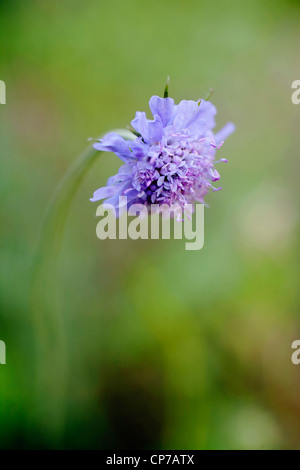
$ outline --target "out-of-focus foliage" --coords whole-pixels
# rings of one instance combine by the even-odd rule
[[[0,107],[0,188],[1,196],[0,295],[0,339],[7,343],[7,365],[0,366],[0,445],[4,448],[136,448],[203,449],[300,448],[299,369],[291,363],[291,342],[300,336],[299,307],[299,229],[298,220],[299,130],[300,108],[291,103],[291,82],[299,78],[299,1],[178,1],[58,1],[44,2],[32,1],[0,2],[0,79],[7,83],[7,104]],[[30,292],[31,265],[39,229],[48,202],[59,180],[87,143],[87,138],[129,123],[136,110],[147,110],[150,95],[162,94],[166,77],[171,76],[170,93],[176,100],[201,98],[213,86],[219,128],[229,119],[235,122],[238,129],[218,153],[230,162],[220,167],[223,191],[209,195],[210,208],[205,211],[205,245],[201,251],[184,251],[184,241],[99,241],[96,237],[95,206],[88,199],[121,164],[113,154],[101,156],[84,181],[70,210],[56,275],[57,293],[47,288],[39,311],[33,314]],[[41,352],[42,333],[47,335],[53,308],[59,321],[60,350],[55,336],[46,346],[47,362]],[[37,377],[44,377],[44,389],[39,385]],[[56,371],[63,362],[63,376]]]

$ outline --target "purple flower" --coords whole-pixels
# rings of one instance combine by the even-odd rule
[[[148,207],[152,204],[178,205],[183,209],[189,204],[196,202],[204,203],[204,197],[210,189],[215,191],[222,188],[216,188],[211,184],[221,178],[215,167],[215,152],[235,129],[234,124],[228,123],[218,134],[213,134],[212,130],[215,126],[216,107],[211,103],[203,100],[197,102],[184,100],[175,106],[173,99],[154,96],[150,99],[149,105],[154,119],[149,121],[144,112],[137,112],[131,124],[138,136],[133,140],[126,140],[116,133],[110,133],[94,144],[94,148],[101,151],[113,152],[124,162],[117,174],[108,179],[107,185],[95,191],[91,202],[106,199],[106,203],[114,206],[118,215],[119,211],[119,196],[127,196],[127,209],[133,204],[140,203]]]

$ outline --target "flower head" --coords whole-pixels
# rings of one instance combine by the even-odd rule
[[[176,106],[172,98],[153,96],[150,100],[149,105],[154,119],[150,120],[146,118],[145,112],[137,112],[131,124],[136,131],[134,140],[126,140],[116,133],[110,133],[94,144],[94,148],[101,151],[113,152],[124,162],[117,174],[108,179],[107,185],[95,191],[91,202],[106,199],[106,203],[114,206],[118,215],[119,211],[119,196],[127,196],[127,209],[133,204],[140,203],[148,207],[152,204],[172,206],[177,205],[183,209],[189,204],[196,202],[204,203],[204,197],[210,189],[215,190],[222,189],[213,187],[213,183],[221,178],[215,167],[215,152],[223,143],[224,139],[230,135],[235,129],[234,124],[228,123],[218,134],[213,134],[212,130],[215,126],[216,107],[208,101],[202,100],[198,102],[183,100]]]

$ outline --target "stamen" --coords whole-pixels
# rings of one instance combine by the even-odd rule
[[[220,158],[222,159],[213,162],[214,164],[222,162],[225,163],[229,162],[228,161],[228,160],[224,158]]]
[[[126,194],[131,191],[135,189],[131,187],[131,188],[126,189],[124,192],[124,194]]]

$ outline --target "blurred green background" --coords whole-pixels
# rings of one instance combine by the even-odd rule
[[[0,339],[6,342],[8,364],[0,366],[0,448],[199,449],[300,449],[300,367],[291,363],[291,341],[300,338],[299,303],[299,133],[300,107],[291,103],[291,81],[299,79],[300,1],[176,0],[44,1],[1,0],[0,5],[0,77],[7,85],[7,104],[0,106],[1,191],[0,300]],[[223,191],[208,195],[209,209],[205,209],[205,245],[201,251],[185,251],[183,240],[123,241],[101,241],[96,238],[96,206],[88,199],[122,164],[115,155],[105,154],[98,159],[83,181],[70,209],[58,261],[44,248],[44,264],[53,261],[58,264],[52,286],[40,275],[39,302],[32,301],[32,263],[42,219],[55,187],[80,152],[87,146],[87,138],[128,124],[138,109],[148,111],[148,99],[154,94],[162,94],[167,75],[171,77],[170,94],[175,100],[203,98],[213,86],[212,102],[218,107],[218,128],[231,119],[238,128],[217,154],[230,160],[220,168]]]

